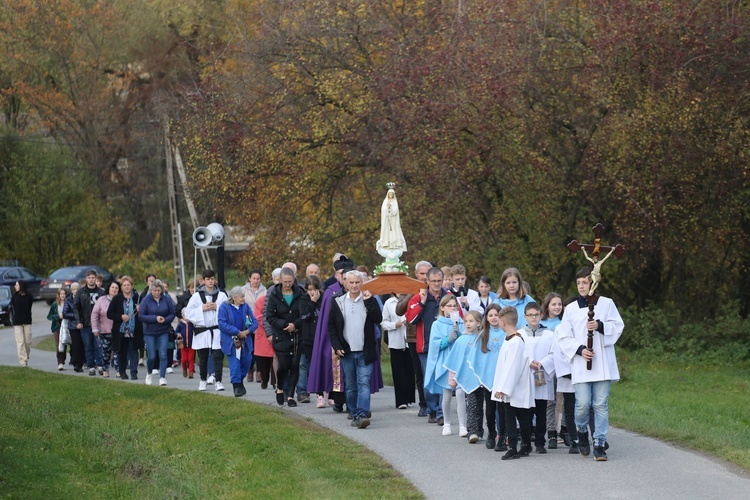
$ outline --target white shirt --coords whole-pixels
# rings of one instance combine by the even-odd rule
[[[213,335],[211,331],[205,331],[201,333],[195,333],[194,335],[192,348],[196,350],[210,347],[215,350],[221,350],[220,338],[221,336],[218,327],[218,309],[205,311],[202,310],[203,303],[199,292],[195,292],[182,313],[184,318],[195,326],[201,328],[214,326]],[[229,299],[222,291],[219,291],[216,300],[217,304],[221,304]],[[213,297],[206,292],[205,297],[207,303],[213,302]]]
[[[405,316],[397,316],[395,311],[398,300],[396,297],[391,297],[385,302],[382,315],[383,319],[381,325],[382,329],[388,332],[388,347],[391,349],[398,349],[402,350],[407,348],[406,336],[407,332]],[[396,323],[401,320],[404,323],[398,328],[396,328]]]

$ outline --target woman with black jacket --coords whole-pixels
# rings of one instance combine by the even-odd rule
[[[33,299],[26,289],[26,283],[22,281],[17,281],[14,286],[15,292],[11,298],[12,317],[19,361],[21,366],[28,366],[28,361],[30,353],[32,336],[31,328],[32,318],[31,310],[33,303]]]
[[[126,372],[129,364],[130,368],[130,378],[137,380],[138,362],[138,346],[143,345],[143,334],[137,314],[140,301],[139,295],[134,292],[132,279],[128,276],[122,276],[120,280],[121,292],[112,299],[107,311],[107,317],[113,321],[112,336],[112,346],[113,352],[118,352],[118,365],[120,378],[126,381],[129,377]]]
[[[278,360],[276,402],[283,406],[285,397],[289,406],[294,408],[297,404],[293,397],[297,382],[299,365],[294,363],[296,358],[299,362],[297,354],[300,348],[299,335],[301,324],[300,306],[304,290],[296,284],[294,272],[288,268],[281,268],[281,282],[271,288],[267,294],[266,305],[266,320],[273,330],[265,333],[272,337],[271,341]],[[283,390],[288,386],[288,394]]]

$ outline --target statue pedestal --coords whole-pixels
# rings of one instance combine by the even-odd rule
[[[412,294],[417,293],[422,289],[427,289],[427,284],[421,281],[408,277],[405,272],[388,272],[378,274],[377,277],[369,281],[362,286],[362,290],[368,290],[374,295],[380,295],[394,293]]]

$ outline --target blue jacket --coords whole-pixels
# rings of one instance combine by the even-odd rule
[[[234,354],[234,344],[233,337],[239,334],[239,332],[249,328],[250,334],[254,333],[258,326],[257,320],[249,306],[245,303],[238,307],[224,301],[219,307],[218,314],[218,324],[221,335],[220,341],[222,352],[228,356]],[[242,348],[244,352],[249,352],[253,350],[253,335],[248,335],[244,340]]]
[[[175,306],[173,301],[169,298],[163,297],[157,302],[149,292],[144,298],[139,305],[138,315],[143,325],[143,331],[144,335],[150,335],[154,336],[164,334],[168,334],[171,324],[175,317]],[[157,323],[156,317],[161,315],[165,319],[164,323]]]

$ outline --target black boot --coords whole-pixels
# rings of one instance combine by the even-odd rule
[[[582,456],[588,456],[591,451],[589,440],[588,431],[584,432],[579,432],[578,438],[578,450]]]
[[[565,426],[561,426],[561,430],[559,434],[559,436],[565,446],[571,446],[571,441],[569,435]]]
[[[567,453],[572,454],[579,454],[578,446],[576,442],[572,442],[570,445],[569,452]]]
[[[553,449],[557,449],[558,445],[557,440],[557,432],[555,431],[549,431],[548,434],[548,448],[552,450]]]
[[[242,382],[239,384],[243,396],[247,394],[246,387],[245,389],[244,382]]]
[[[508,447],[506,443],[506,435],[504,434],[499,434],[497,437],[495,448],[494,448],[496,452],[500,452],[509,450],[508,449]]]
[[[495,447],[495,437],[491,436],[490,435],[486,441],[485,445],[487,449],[494,449]]]
[[[241,388],[241,384],[233,383],[233,392],[235,397],[241,397],[243,394]]]

